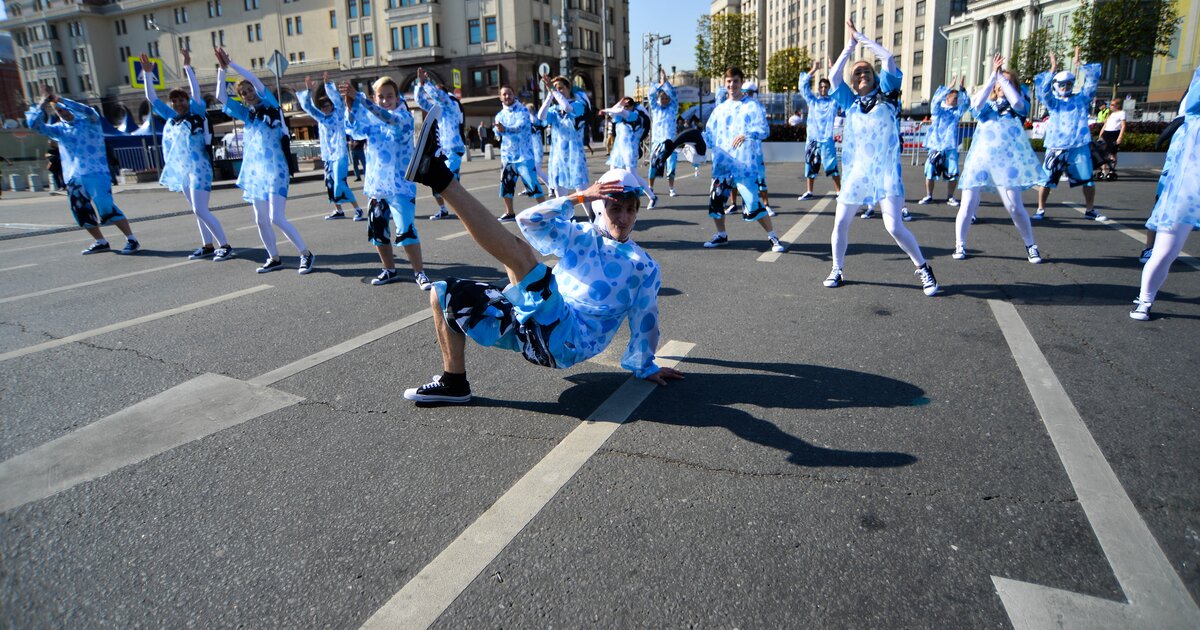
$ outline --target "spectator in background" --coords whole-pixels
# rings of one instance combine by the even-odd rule
[[[467,133],[467,137],[469,144],[472,149],[481,149],[480,137],[477,128],[473,127],[468,127]]]
[[[1106,159],[1101,165],[1101,178],[1105,180],[1117,180],[1117,175],[1115,169],[1117,162],[1117,152],[1122,141],[1126,126],[1126,114],[1123,110],[1123,102],[1115,97],[1109,104],[1110,112],[1103,120],[1103,126],[1099,137],[1103,143],[1102,149],[1105,153]]]
[[[12,162],[7,158],[2,156],[0,156],[0,160],[2,160],[6,165],[11,166],[12,166]],[[2,197],[2,187],[0,187],[0,197]],[[0,173],[1,176],[3,174],[1,173]]]
[[[47,169],[50,173],[54,181],[55,187],[60,191],[66,188],[65,182],[63,178],[63,172],[59,144],[55,141],[51,141],[45,156],[47,160]]]
[[[788,118],[787,124],[794,127],[798,126],[802,126],[804,123],[804,119],[801,114],[801,110],[797,109],[789,119]]]
[[[362,140],[350,139],[349,142],[351,163],[355,174],[355,181],[361,181],[361,172],[365,171],[366,153],[365,155],[366,139]]]
[[[121,168],[119,161],[113,149],[106,143],[104,147],[108,166],[111,185],[117,185],[118,181],[117,176]]]

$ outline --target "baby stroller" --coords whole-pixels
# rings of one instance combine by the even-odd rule
[[[1107,142],[1102,138],[1090,142],[1090,149],[1093,166],[1095,179],[1106,181],[1113,181],[1117,180],[1115,152],[1111,151]]]

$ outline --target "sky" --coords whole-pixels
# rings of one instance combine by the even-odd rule
[[[625,81],[626,94],[633,94],[635,87],[635,77],[641,70],[643,33],[650,32],[672,36],[672,43],[661,47],[661,64],[669,74],[672,64],[679,70],[695,70],[694,51],[696,40],[696,28],[698,19],[709,12],[710,0],[634,0],[629,2],[630,24],[630,56],[631,74]]]

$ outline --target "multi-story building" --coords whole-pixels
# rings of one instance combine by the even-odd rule
[[[1188,86],[1194,71],[1200,64],[1200,3],[1196,0],[1177,0],[1176,9],[1183,20],[1180,24],[1168,55],[1154,58],[1146,106],[1147,111],[1162,112],[1168,119],[1172,115]]]
[[[565,23],[571,42],[571,79],[586,91],[601,94],[606,49],[610,90],[615,94],[629,71],[628,0],[339,0],[332,2],[313,0],[20,0],[7,3],[9,19],[0,26],[13,34],[25,95],[35,99],[44,83],[69,96],[101,106],[106,116],[115,121],[130,113],[140,120],[149,109],[139,90],[130,86],[130,58],[145,52],[162,59],[168,84],[181,85],[181,49],[192,49],[194,66],[207,95],[216,87],[212,47],[223,46],[237,62],[254,71],[272,89],[277,84],[267,64],[277,50],[290,64],[280,82],[280,98],[286,109],[294,108],[294,94],[307,74],[317,78],[327,71],[331,79],[365,86],[381,75],[391,75],[407,92],[421,66],[452,90],[457,70],[463,103],[469,115],[478,102],[480,115],[502,85],[511,85],[526,100],[533,100],[538,90],[536,76],[544,63],[556,75],[560,67],[560,27]],[[601,24],[603,1],[609,2],[607,30]],[[607,31],[608,47],[600,38]]]
[[[836,60],[846,43],[846,18],[853,16],[860,31],[892,51],[904,75],[902,86],[902,108],[917,113],[927,109],[929,101],[940,80],[945,61],[946,41],[937,33],[950,19],[951,3],[935,0],[712,0],[710,14],[755,12],[758,25],[759,68],[756,74],[765,90],[780,92],[796,89],[794,83],[773,87],[766,83],[766,70],[771,54],[783,48],[798,47],[806,49],[814,60]],[[854,60],[870,58],[870,53],[860,48]]]

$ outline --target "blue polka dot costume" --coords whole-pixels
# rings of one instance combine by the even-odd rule
[[[325,165],[325,183],[329,201],[336,204],[347,203],[354,204],[358,203],[346,180],[349,168],[349,155],[345,122],[345,104],[333,82],[327,82],[325,86],[325,94],[333,109],[328,115],[316,106],[312,95],[307,89],[297,93],[297,98],[302,109],[317,121],[320,141],[321,157]]]
[[[606,163],[612,168],[621,168],[636,173],[638,169],[639,146],[649,121],[648,116],[637,109],[625,110],[618,105],[608,110],[615,123],[616,133],[611,154]]]
[[[665,81],[661,83],[652,85],[649,104],[651,115],[651,143],[656,153],[666,140],[673,140],[677,134],[677,119],[679,115],[680,106],[675,89],[671,83]],[[658,172],[653,161],[648,174],[648,178],[655,178],[664,174],[670,177],[674,177],[676,172],[677,156],[674,150],[665,161],[665,173]],[[660,104],[659,99],[661,94],[666,94],[670,100],[666,106]]]
[[[488,287],[488,294],[496,304],[504,297],[511,303],[512,317],[521,327],[507,326],[501,312],[459,317],[452,308],[447,310],[447,319],[478,343],[523,352],[529,361],[550,367],[567,368],[595,356],[606,349],[623,323],[627,320],[631,338],[621,360],[622,367],[642,379],[660,371],[654,361],[659,339],[657,296],[661,283],[660,269],[653,259],[631,239],[621,243],[605,236],[594,224],[573,222],[574,207],[571,199],[551,199],[521,213],[516,220],[527,241],[542,254],[560,257],[551,274],[544,265],[538,265],[519,283],[502,290]],[[448,304],[446,282],[433,285],[445,309]]]
[[[513,165],[526,162],[530,160],[529,148],[531,140],[531,119],[527,108],[515,100],[511,106],[504,106],[501,111],[496,114],[494,121],[504,126],[504,131],[500,132],[501,138],[501,147],[500,152],[502,163]]]
[[[826,175],[836,177],[840,175],[836,144],[834,137],[834,124],[838,111],[838,105],[832,96],[821,96],[811,90],[811,73],[805,72],[800,74],[799,81],[800,90],[808,106],[806,129],[806,178],[815,180],[823,165]]]
[[[1183,125],[1177,129],[1171,141],[1168,153],[1169,167],[1164,165],[1164,179],[1162,191],[1146,224],[1147,228],[1154,230],[1166,230],[1182,223],[1200,228],[1200,178],[1194,174],[1200,169],[1200,67],[1193,73],[1186,97],[1181,107],[1185,117]]]
[[[145,83],[147,96],[155,114],[166,121],[162,136],[163,156],[163,169],[159,183],[171,191],[182,192],[189,189],[211,191],[213,175],[211,161],[208,151],[209,142],[206,121],[206,106],[200,98],[200,93],[191,66],[184,66],[189,79],[189,83],[193,84],[188,113],[181,115],[157,98],[152,82]]]
[[[429,111],[435,103],[441,107],[441,114],[438,120],[438,133],[439,147],[445,154],[456,153],[461,154],[465,152],[465,145],[460,130],[463,120],[462,111],[446,92],[436,86],[431,82],[423,82],[417,81],[414,90],[415,101],[422,110]]]
[[[729,98],[716,107],[709,118],[704,134],[706,143],[713,154],[712,174],[714,179],[732,179],[756,184],[759,176],[759,165],[762,160],[762,142],[769,134],[769,128],[763,108],[758,102],[744,95],[740,100]],[[734,139],[741,135],[747,137],[737,148],[732,147]]]
[[[945,101],[953,91],[945,86],[940,86],[933,95],[931,109],[931,119],[926,131],[924,145],[927,150],[927,157],[925,169],[926,179],[954,180],[959,176],[958,137],[959,121],[969,107],[968,96],[965,90],[957,90],[957,105],[951,106]]]
[[[48,124],[45,111],[36,105],[26,112],[26,120],[31,130],[58,141],[64,180],[67,184],[70,208],[79,227],[97,227],[127,218],[112,201],[110,172],[104,148],[105,146],[98,113],[94,108],[58,95],[57,104],[75,116],[69,123],[64,120]]]
[[[1089,108],[1097,90],[1102,64],[1093,63],[1080,67],[1080,73],[1083,84],[1080,92],[1061,94],[1053,87],[1053,74],[1049,72],[1040,73],[1033,79],[1038,99],[1049,112],[1050,117],[1046,124],[1044,146],[1048,149],[1068,149],[1088,146],[1092,140],[1088,126],[1088,116]]]
[[[366,153],[366,173],[364,177],[364,193],[371,198],[369,224],[369,240],[377,246],[389,243],[387,225],[389,214],[396,224],[398,245],[413,245],[420,242],[414,224],[416,185],[405,178],[405,172],[414,154],[414,118],[403,104],[395,109],[387,111],[357,92],[353,104],[346,111],[346,126],[352,137],[367,140]]]
[[[971,110],[978,123],[959,180],[959,189],[981,189],[988,192],[996,192],[999,188],[1024,190],[1040,183],[1042,176],[1041,166],[1034,153],[1024,128],[1022,116],[1027,113],[1028,104],[1014,86],[1001,76],[993,73],[992,78],[981,90],[972,104]],[[988,100],[996,81],[1003,81],[1006,97]],[[1009,97],[1015,101],[1015,105],[1009,103]]]
[[[236,185],[243,190],[243,199],[250,202],[268,200],[272,194],[287,198],[290,178],[288,162],[282,148],[282,139],[287,133],[281,109],[275,97],[247,70],[231,62],[230,67],[253,84],[260,100],[255,106],[248,108],[239,101],[227,100],[223,105],[223,112],[245,123],[243,135],[243,159]],[[218,69],[217,86],[225,85],[224,70]]]
[[[897,118],[898,110],[898,94],[903,74],[897,69],[889,70],[886,66],[877,74],[878,84],[870,94],[859,97],[845,82],[837,81],[832,97],[846,113],[843,132],[842,167],[842,181],[838,202],[845,205],[871,205],[889,197],[904,197],[904,188],[901,174],[900,155],[901,148]],[[840,76],[847,56],[844,52],[830,75]],[[880,56],[891,56],[885,50]],[[875,43],[867,39],[867,46]]]
[[[583,144],[586,106],[582,99],[573,95],[570,100],[556,92],[556,96],[547,99],[539,113],[551,132],[551,144],[548,168],[548,182],[551,187],[582,189],[588,185],[589,179],[585,151]]]

